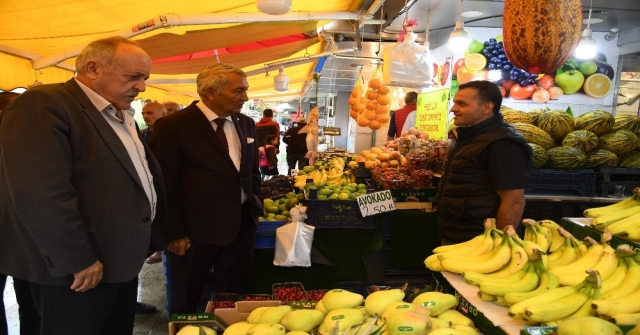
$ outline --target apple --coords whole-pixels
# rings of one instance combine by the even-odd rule
[[[556,75],[555,79],[556,85],[562,89],[565,94],[573,94],[577,92],[581,89],[583,85],[585,80],[584,75],[580,71],[576,70],[570,70],[557,75]]]
[[[598,69],[598,67],[596,63],[592,61],[585,61],[580,64],[578,69],[583,75],[588,76],[595,73]]]

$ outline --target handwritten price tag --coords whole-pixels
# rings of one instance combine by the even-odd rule
[[[392,197],[391,192],[388,190],[373,193],[360,196],[356,198],[360,210],[363,217],[374,215],[386,212],[395,210],[395,204]]]

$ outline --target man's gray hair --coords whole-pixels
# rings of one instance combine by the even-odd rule
[[[207,89],[212,88],[217,94],[228,79],[225,74],[234,73],[246,78],[246,74],[239,68],[233,65],[224,63],[214,63],[202,69],[197,76],[197,91],[200,96],[206,96]]]
[[[115,36],[94,41],[88,44],[79,54],[76,59],[76,71],[80,73],[84,72],[84,68],[89,61],[96,61],[101,65],[110,68],[114,65],[113,62],[115,53],[119,45],[124,44],[133,45],[139,47],[139,46],[136,42],[120,36]]]

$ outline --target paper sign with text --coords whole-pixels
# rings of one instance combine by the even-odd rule
[[[430,139],[444,140],[447,139],[448,131],[448,109],[450,89],[448,88],[438,90],[419,94],[417,103],[416,118],[416,127],[420,132],[428,134]]]
[[[382,213],[395,210],[395,204],[392,196],[390,190],[387,190],[359,196],[356,198],[359,207],[363,217],[365,217]]]

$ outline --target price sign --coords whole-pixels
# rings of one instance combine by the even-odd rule
[[[378,214],[386,212],[395,210],[395,204],[392,197],[391,192],[388,190],[373,193],[360,196],[356,198],[362,215],[364,217]]]

